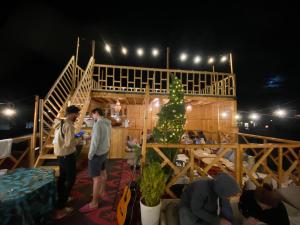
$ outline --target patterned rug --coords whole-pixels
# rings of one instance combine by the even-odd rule
[[[117,225],[116,218],[116,208],[120,197],[124,188],[128,183],[131,179],[132,175],[132,171],[126,161],[119,159],[109,160],[107,166],[107,170],[108,178],[106,184],[105,193],[103,197],[99,201],[99,209],[93,212],[89,213],[83,214],[78,211],[78,209],[91,200],[92,184],[92,180],[88,177],[87,168],[78,173],[77,176],[76,182],[72,191],[71,195],[74,199],[69,205],[74,208],[74,212],[69,216],[61,220],[57,221],[53,221],[49,224],[54,225],[97,225],[99,224],[104,225]]]

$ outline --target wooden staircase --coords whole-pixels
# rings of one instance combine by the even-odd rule
[[[50,161],[48,160],[56,161],[57,156],[54,155],[52,142],[54,137],[54,124],[56,119],[64,119],[65,109],[70,105],[75,105],[81,108],[80,114],[75,124],[76,133],[80,131],[83,121],[89,106],[92,87],[92,81],[94,58],[91,57],[85,70],[82,70],[79,66],[75,64],[74,56],[72,56],[68,63],[46,96],[45,99],[40,101],[40,107],[39,111],[40,117],[40,150],[39,155],[35,163],[35,167],[40,167],[55,170],[57,176],[59,172],[58,166],[43,166],[45,160]]]

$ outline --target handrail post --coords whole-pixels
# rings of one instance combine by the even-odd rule
[[[166,63],[167,73],[167,94],[169,94],[169,89],[170,79],[169,64],[169,59],[170,49],[171,48],[167,47]]]
[[[38,114],[39,100],[39,96],[35,96],[35,101],[34,116],[33,131],[31,141],[31,147],[29,153],[29,167],[31,167],[31,169],[34,165],[35,157],[36,139],[37,124],[38,120]]]
[[[146,159],[146,152],[147,136],[147,125],[148,115],[149,99],[149,84],[147,84],[146,87],[145,103],[144,120],[143,135],[142,152],[142,165],[145,165]]]
[[[79,41],[80,41],[78,36],[77,38],[76,53],[74,62],[73,77],[73,86],[72,88],[74,92],[76,86],[76,82],[78,78],[76,69],[77,69],[78,60],[79,44],[80,44]]]
[[[39,122],[39,126],[40,140],[39,138],[40,144],[40,150],[39,154],[42,155],[43,153],[43,99],[40,99],[39,102],[40,102],[39,105],[39,118],[40,118]]]

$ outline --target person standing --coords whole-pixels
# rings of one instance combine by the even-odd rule
[[[57,157],[59,165],[59,177],[57,183],[57,188],[58,198],[57,207],[58,209],[55,214],[55,218],[59,219],[63,217],[74,210],[71,208],[66,206],[71,190],[75,182],[76,176],[76,145],[78,145],[80,141],[78,138],[75,138],[75,132],[74,123],[79,115],[80,109],[73,105],[66,108],[66,119],[60,121],[55,124],[56,131],[53,143],[54,145],[54,153]]]
[[[107,176],[106,171],[106,167],[105,167],[108,154],[110,146],[111,130],[111,121],[105,118],[104,119],[104,114],[103,110],[99,108],[95,108],[92,112],[92,116],[95,121],[93,128],[92,133],[91,143],[88,155],[89,162],[88,165],[89,175],[93,180],[93,188],[92,201],[83,206],[79,211],[85,213],[93,211],[98,208],[98,196],[103,193]]]

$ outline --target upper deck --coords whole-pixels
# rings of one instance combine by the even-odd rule
[[[184,90],[186,96],[199,96],[224,97],[236,97],[236,89],[235,74],[220,72],[201,71],[172,69],[148,68],[141,67],[123,66],[114,65],[94,64],[93,67],[93,80],[92,91],[122,93],[145,94],[146,85],[149,84],[149,88],[150,95],[169,95],[169,85],[172,74],[176,76],[181,80]]]

